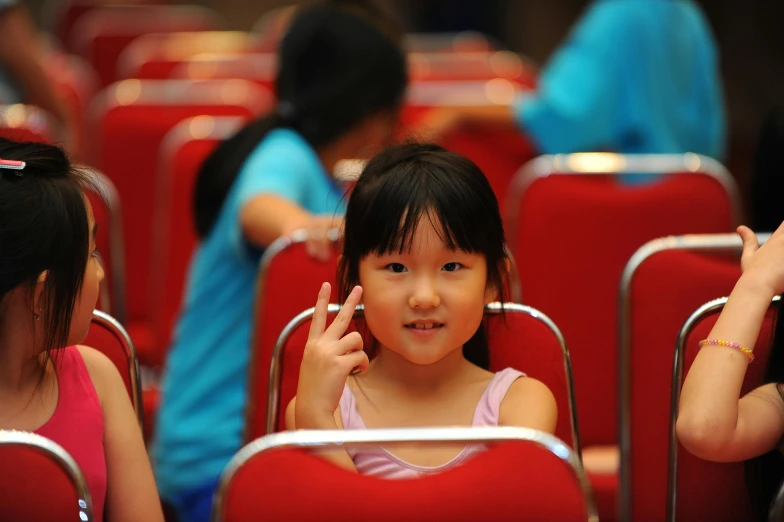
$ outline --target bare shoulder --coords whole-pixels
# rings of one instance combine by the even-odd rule
[[[83,359],[89,375],[102,401],[110,393],[117,387],[124,387],[122,378],[113,362],[105,355],[99,351],[88,346],[78,345],[77,347]]]
[[[547,386],[539,380],[528,377],[520,377],[512,383],[503,400],[500,409],[499,424],[504,425],[528,427],[550,432],[554,431],[557,418],[557,406],[554,396]]]

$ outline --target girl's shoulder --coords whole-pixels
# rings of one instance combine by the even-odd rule
[[[97,394],[103,406],[107,397],[115,392],[118,387],[122,387],[124,390],[125,385],[115,364],[105,355],[96,349],[83,345],[77,345],[76,348],[81,356]]]
[[[513,380],[500,406],[499,425],[528,427],[553,433],[557,417],[557,405],[553,394],[545,384],[538,380],[512,370],[504,370]]]

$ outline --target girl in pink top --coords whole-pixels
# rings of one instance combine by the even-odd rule
[[[62,150],[54,146],[32,143],[16,143],[0,137],[0,428],[33,431],[58,443],[72,455],[86,476],[95,510],[94,519],[114,522],[163,521],[162,514],[140,430],[122,379],[111,361],[94,349],[76,345],[86,337],[103,275],[94,242],[96,227],[90,205],[82,189],[91,182],[90,175],[73,167]],[[41,491],[41,500],[45,502],[46,492]]]
[[[345,240],[339,268],[340,291],[346,305],[328,328],[325,313],[331,290],[326,282],[320,290],[300,373],[297,394],[286,410],[287,429],[354,429],[404,427],[512,425],[554,432],[557,413],[553,394],[540,382],[510,368],[496,374],[489,372],[488,344],[482,324],[484,304],[507,299],[510,263],[505,251],[503,228],[496,199],[483,173],[470,161],[434,145],[408,144],[389,149],[372,159],[363,170],[350,198],[345,219]],[[325,457],[350,470],[388,478],[405,478],[442,470],[466,460],[477,448],[413,446],[392,451],[356,451],[331,454]],[[365,304],[364,322],[372,341],[365,347],[361,333],[344,334],[357,304]]]

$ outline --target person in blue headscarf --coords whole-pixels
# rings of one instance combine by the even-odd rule
[[[525,132],[541,153],[565,153],[595,151],[609,151],[623,153],[675,153],[694,152],[723,160],[725,144],[725,116],[717,49],[710,27],[701,9],[692,0],[596,0],[587,9],[541,72],[537,89],[518,96],[513,104],[492,110],[463,108],[443,111],[425,124],[425,132],[443,133],[446,129],[472,121],[491,121],[515,124]]]

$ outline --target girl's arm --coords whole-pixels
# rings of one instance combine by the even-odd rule
[[[523,377],[518,379],[512,384],[502,402],[500,409],[499,425],[525,427],[539,430],[549,433],[554,433],[557,420],[557,406],[554,396],[547,386],[535,379],[527,377]]]
[[[123,381],[115,366],[106,356],[91,348],[80,346],[79,348],[101,402],[104,419],[104,443],[107,471],[106,519],[115,522],[163,522],[163,515],[150,464],[145,448],[140,428]]]
[[[784,433],[784,404],[774,384],[765,385],[740,398],[740,393],[748,362],[747,356],[735,349],[721,346],[708,346],[700,350],[685,380],[681,395],[676,430],[680,441],[690,452],[704,459],[723,462],[742,461],[765,453],[775,448]],[[709,338],[734,342],[750,348],[754,347],[766,313],[773,297],[784,290],[784,225],[782,225],[760,249],[754,234],[747,227],[740,227],[738,231],[744,242],[742,261],[743,274],[736,284],[716,324],[709,334]]]
[[[347,451],[343,450],[337,450],[321,453],[321,456],[342,468],[356,473],[357,471],[353,461]],[[290,402],[286,410],[285,419],[285,426],[287,431],[292,431],[297,429],[295,417],[296,401],[296,396]],[[338,409],[333,416],[334,426],[331,423],[320,429],[343,429],[342,420]]]
[[[342,217],[330,215],[314,215],[295,203],[280,196],[269,194],[262,194],[251,199],[244,205],[240,212],[240,225],[244,236],[251,243],[265,248],[281,236],[288,235],[296,229],[303,228],[310,232],[307,248],[309,254],[313,257],[325,260],[329,259],[331,246],[327,233],[330,228],[339,228],[342,224]]]

